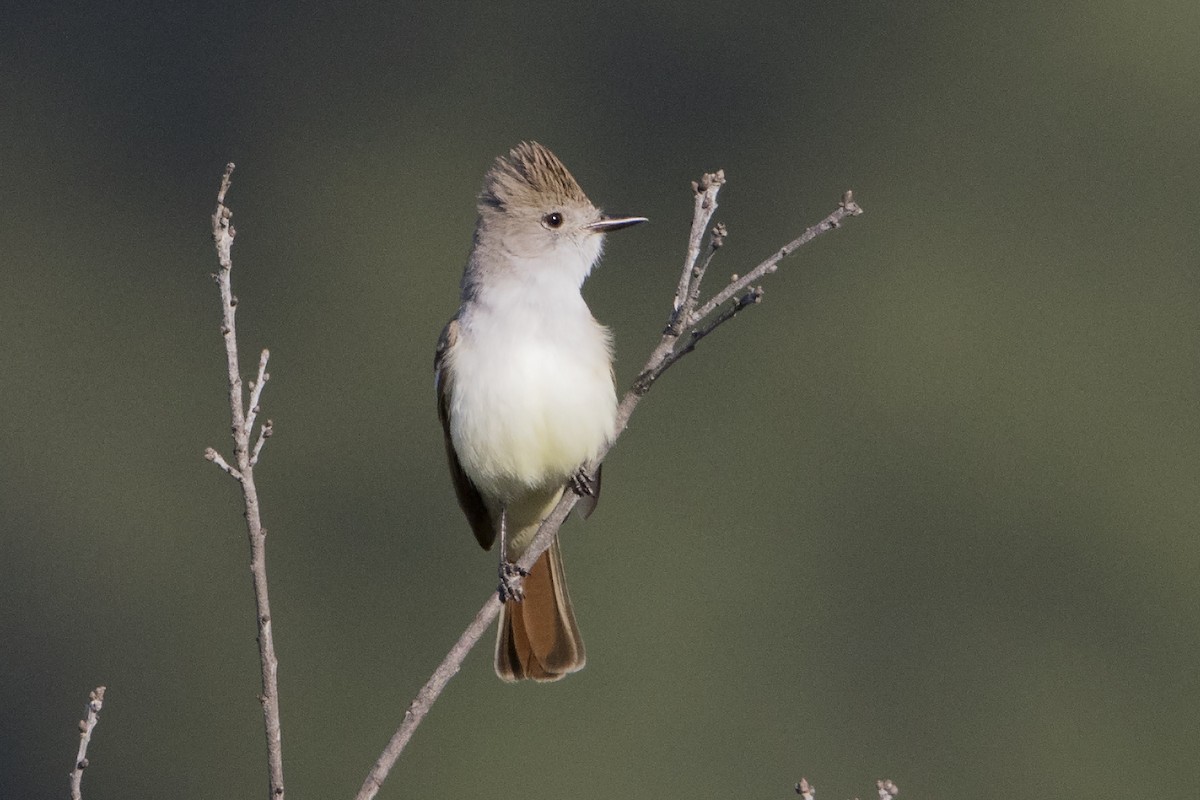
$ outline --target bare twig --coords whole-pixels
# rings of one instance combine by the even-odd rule
[[[734,275],[729,285],[691,315],[686,336],[675,336],[670,325],[634,383],[631,392],[643,396],[661,375],[680,358],[694,350],[699,340],[747,306],[760,302],[763,294],[761,287],[746,291],[751,284],[776,270],[780,260],[819,235],[838,228],[846,217],[860,215],[863,211],[853,200],[852,193],[847,190],[836,210],[757,266],[745,276]],[[744,292],[733,305],[732,309],[721,313],[712,324],[703,324],[720,306],[740,292]],[[723,241],[726,231],[722,225],[713,235]]]
[[[367,800],[374,797],[415,731],[448,682],[459,670],[466,656],[491,625],[498,615],[502,606],[497,592],[493,591],[486,602],[406,710],[402,724],[394,734],[372,768],[356,796],[356,800]]]
[[[262,687],[261,700],[267,741],[270,800],[284,800],[281,736],[277,679],[278,662],[275,654],[268,590],[265,551],[266,530],[262,525],[253,469],[266,438],[270,436],[270,422],[264,425],[252,452],[250,442],[263,388],[269,377],[266,370],[269,353],[265,350],[261,353],[257,378],[252,386],[249,406],[244,405],[236,339],[235,316],[237,300],[232,291],[230,272],[232,268],[231,249],[236,233],[231,222],[232,213],[224,204],[225,196],[230,187],[234,163],[226,165],[218,195],[218,203],[212,218],[212,231],[220,266],[219,271],[213,276],[219,287],[223,314],[221,330],[224,338],[227,358],[231,423],[236,468],[227,463],[212,447],[207,449],[205,456],[237,480],[242,488],[251,556],[251,567],[256,604]]]
[[[213,463],[236,479],[240,481],[242,477],[240,472],[235,468],[228,464],[222,456],[214,449],[210,447],[205,450],[205,458]]]
[[[246,429],[252,431],[260,409],[260,402],[263,389],[270,377],[266,370],[270,354],[268,349],[264,349],[260,356],[258,371],[256,379],[251,385],[251,394],[245,423]]]
[[[765,260],[744,276],[734,279],[727,287],[712,298],[696,313],[690,323],[694,324],[707,316],[716,308],[739,292],[766,275],[776,271],[778,263],[797,249],[818,236],[840,226],[842,221],[848,216],[856,216],[862,214],[862,210],[854,200],[851,191],[847,191],[837,209],[822,221],[804,231],[801,235]]]
[[[712,254],[721,245],[717,243],[711,247],[709,256],[700,267],[696,266],[705,232],[709,223],[717,208],[716,196],[725,181],[723,169],[716,172],[704,174],[700,180],[692,183],[694,198],[694,216],[684,263],[673,304],[673,312],[667,327],[669,333],[678,335],[686,325],[699,294],[701,281]]]
[[[83,771],[89,764],[87,757],[87,751],[93,731],[98,723],[99,714],[102,708],[106,687],[100,686],[90,692],[86,718],[79,721],[80,741],[74,768],[70,776],[71,796],[72,800],[82,800],[81,787]]]
[[[702,281],[707,269],[716,253],[723,245],[728,233],[727,227],[722,223],[717,223],[711,230],[706,256],[703,262],[693,269],[693,277],[689,291],[689,296],[686,306],[687,316],[691,315],[699,299]]]
[[[760,302],[764,292],[760,286],[749,290],[728,306],[710,322],[702,326],[697,326],[690,330],[684,344],[670,351],[656,367],[643,375],[651,383],[678,360],[694,350],[698,342],[722,324],[730,320],[746,307]]]
[[[761,287],[745,291],[734,304],[707,324],[701,324],[721,304],[766,274],[774,271],[779,260],[815,237],[839,226],[843,218],[863,213],[847,191],[838,209],[757,267],[743,279],[736,279],[719,295],[724,297],[718,302],[710,301],[698,312],[691,312],[699,293],[699,284],[715,250],[721,246],[727,233],[723,225],[713,229],[709,256],[700,267],[696,266],[704,233],[715,211],[717,193],[725,180],[723,171],[716,171],[693,185],[696,197],[689,245],[667,327],[639,376],[618,405],[614,439],[603,447],[587,470],[594,477],[597,467],[627,426],[632,413],[657,378],[681,357],[694,349],[698,341],[745,308],[758,302],[762,296]],[[372,800],[417,727],[449,680],[458,672],[464,659],[499,613],[501,606],[496,593],[492,592],[471,623],[406,710],[403,721],[377,760],[356,796],[356,800]],[[531,543],[516,564],[527,572],[550,544],[580,496],[572,491],[565,491],[558,504],[542,523]]]
[[[265,444],[265,441],[273,435],[273,421],[268,419],[260,428],[258,437],[255,444],[251,455],[250,464],[253,468],[257,463],[261,452]]]

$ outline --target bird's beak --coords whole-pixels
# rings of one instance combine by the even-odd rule
[[[637,216],[607,216],[601,218],[599,221],[586,225],[585,228],[590,231],[602,233],[618,230],[648,221],[648,218]]]

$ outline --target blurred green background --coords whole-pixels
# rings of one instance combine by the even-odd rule
[[[247,549],[235,484],[201,458],[207,444],[228,449],[228,411],[208,220],[224,162],[233,160],[239,333],[247,371],[264,345],[273,352],[264,412],[277,426],[258,472],[269,546],[290,798],[352,797],[413,695],[494,585],[494,557],[477,549],[450,489],[433,401],[431,351],[456,302],[481,177],[493,158],[526,137],[554,148],[597,204],[653,220],[615,238],[586,292],[595,314],[615,330],[622,385],[635,375],[664,321],[691,219],[690,180],[719,167],[730,177],[717,218],[731,229],[711,283],[747,268],[826,214],[850,187],[868,213],[804,250],[766,283],[766,300],[710,339],[655,387],[608,461],[599,513],[564,530],[570,584],[590,654],[588,669],[554,686],[502,686],[490,669],[490,636],[447,689],[380,797],[787,797],[804,774],[827,800],[872,794],[874,778],[893,777],[909,797],[1193,796],[1200,777],[1200,560],[1198,486],[1200,7],[1195,3],[616,3],[588,7],[541,3],[203,4],[166,11],[151,3],[9,6],[0,37],[0,449],[0,797],[63,797],[88,689],[110,687],[84,786],[87,799],[261,797],[266,785]]]

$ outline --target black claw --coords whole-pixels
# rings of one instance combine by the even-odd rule
[[[592,478],[588,473],[585,467],[581,467],[570,478],[569,483],[573,491],[581,497],[589,497],[594,498],[598,496],[598,492],[597,481]]]

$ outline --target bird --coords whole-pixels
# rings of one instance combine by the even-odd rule
[[[642,216],[607,216],[590,201],[563,163],[545,146],[528,140],[496,159],[486,174],[477,201],[477,221],[461,284],[460,306],[439,337],[434,361],[438,413],[456,497],[479,544],[488,551],[499,537],[502,606],[496,639],[495,671],[503,681],[554,681],[585,667],[586,654],[567,587],[558,536],[533,565],[516,590],[507,577],[569,485],[585,496],[585,517],[599,497],[599,471],[593,481],[583,470],[614,437],[617,410],[611,332],[594,318],[579,290],[600,259],[606,234],[648,221]]]

